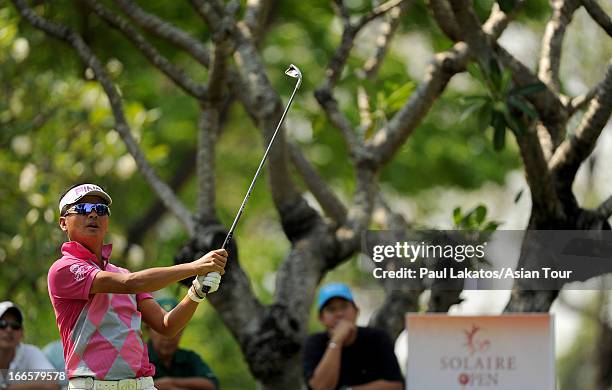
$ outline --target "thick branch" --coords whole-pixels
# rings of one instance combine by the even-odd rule
[[[603,10],[596,0],[582,0],[583,5],[591,17],[606,31],[608,35],[612,37],[612,20],[608,14]]]
[[[408,0],[390,0],[377,6],[369,12],[361,17],[355,25],[358,31],[370,22],[375,19],[385,14]]]
[[[276,91],[272,88],[265,72],[261,57],[249,34],[249,30],[244,23],[239,23],[230,31],[236,44],[234,56],[239,72],[238,77],[241,81],[242,91],[242,101],[246,107],[246,111],[254,115],[257,125],[263,132],[265,145],[269,144],[271,138],[278,125],[283,112],[282,103]],[[275,207],[279,213],[284,231],[288,238],[293,241],[298,239],[309,231],[319,221],[318,214],[307,203],[298,190],[289,173],[289,167],[284,128],[281,127],[270,150],[267,164],[270,174],[270,186]]]
[[[563,142],[559,147],[551,159],[549,165],[552,170],[557,174],[558,179],[562,181],[565,185],[571,188],[575,175],[580,165],[591,153],[601,132],[610,118],[612,107],[612,61],[608,65],[606,73],[595,98],[591,100],[588,111],[584,115],[573,136]]]
[[[131,223],[127,229],[127,245],[122,256],[125,257],[131,245],[136,244],[141,244],[146,233],[155,226],[160,219],[164,216],[167,210],[163,203],[159,198],[155,198],[153,203],[149,206],[145,212],[140,214],[137,220]],[[187,181],[192,178],[195,172],[196,164],[196,151],[185,154],[173,174],[169,182],[169,186],[175,193],[179,193]]]
[[[434,18],[436,22],[441,29],[451,40],[456,41],[460,40],[460,29],[457,23],[449,3],[448,0],[429,0],[429,7],[431,10]]]
[[[344,205],[332,190],[302,153],[298,146],[289,142],[288,147],[290,157],[293,163],[311,192],[328,216],[338,223],[344,223],[346,219],[347,211]]]
[[[359,112],[360,119],[360,123],[359,127],[361,136],[364,136],[368,128],[370,128],[373,124],[372,116],[370,110],[371,110],[369,97],[364,87],[360,84],[357,91],[357,104]]]
[[[24,0],[12,0],[14,4],[22,16],[34,27],[41,30],[50,36],[64,41],[73,47],[85,65],[93,69],[97,79],[107,95],[115,120],[116,130],[121,136],[129,152],[135,160],[139,170],[164,204],[181,221],[191,236],[195,231],[195,227],[190,213],[167,185],[157,175],[148,163],[137,142],[133,137],[123,111],[123,107],[121,97],[104,69],[103,65],[80,36],[65,26],[50,21],[38,15],[28,6]]]
[[[495,45],[494,50],[497,57],[503,65],[509,68],[512,72],[513,81],[519,86],[533,85],[538,84],[545,86],[542,91],[525,96],[536,109],[539,115],[539,118],[548,131],[552,141],[553,149],[549,152],[553,152],[563,139],[565,135],[565,131],[568,115],[562,102],[558,95],[545,85],[541,81],[537,76],[533,74],[529,68],[519,61],[499,45]]]
[[[413,93],[407,102],[394,116],[385,127],[381,129],[370,139],[366,145],[369,150],[376,158],[377,164],[384,164],[391,160],[395,154],[421,122],[454,75],[465,70],[469,57],[467,45],[463,42],[459,42],[446,52],[437,54],[428,69],[426,76]],[[495,7],[485,25],[485,32],[493,39],[497,39],[508,22],[508,16]]]
[[[269,15],[272,5],[272,0],[248,0],[247,2],[244,20],[255,40],[259,40]]]
[[[334,127],[340,130],[350,155],[354,157],[358,153],[358,149],[361,147],[361,143],[357,138],[353,129],[352,125],[347,117],[340,111],[337,101],[329,89],[320,89],[315,92],[315,96],[318,102],[325,112],[328,118]]]
[[[131,0],[114,0],[117,4],[130,19],[148,32],[160,38],[167,40],[175,46],[182,49],[189,54],[202,65],[208,68],[210,61],[210,57],[207,49],[200,41],[176,26],[164,20],[153,14],[146,12]]]
[[[175,65],[162,55],[135,29],[124,19],[99,3],[94,0],[82,0],[101,18],[106,21],[109,25],[122,33],[127,39],[131,41],[138,50],[146,57],[149,62],[165,74],[179,87],[189,94],[199,99],[204,99],[206,96],[206,88],[193,80],[179,67]]]
[[[386,16],[380,27],[381,32],[376,41],[376,50],[374,56],[366,60],[363,69],[367,78],[372,79],[376,74],[386,54],[391,42],[391,40],[400,24],[401,18],[406,11],[410,3],[408,1],[404,1],[397,6],[391,9]]]
[[[531,191],[531,196],[533,204],[532,209],[539,213],[544,212],[545,215],[554,216],[558,219],[562,218],[564,214],[560,201],[556,194],[554,183],[550,172],[548,168],[544,153],[536,133],[536,129],[533,125],[523,135],[517,136],[517,140],[525,168],[527,182]]]
[[[354,24],[350,22],[347,9],[340,0],[334,3],[339,7],[344,23],[344,27],[340,44],[337,48],[328,64],[326,71],[326,77],[323,83],[317,90],[331,90],[336,84],[343,70],[357,35],[368,23],[385,14],[407,0],[392,0],[378,6],[363,16]]]
[[[595,86],[590,89],[586,94],[580,95],[570,99],[566,105],[568,116],[572,115],[577,111],[581,110],[587,106],[590,102],[596,95],[597,93],[603,86],[604,79],[599,83]]]
[[[203,103],[198,123],[198,140],[197,163],[198,199],[198,215],[201,221],[210,221],[215,220],[215,212],[216,208],[215,195],[215,156],[216,134],[218,133],[219,119],[219,113],[218,106],[210,103]]]
[[[388,278],[381,280],[386,294],[385,300],[371,318],[368,325],[384,329],[394,338],[398,336],[401,331],[404,327],[404,315],[408,312],[417,312],[419,308],[419,297],[424,290],[421,279],[401,280]],[[405,232],[410,228],[410,224],[406,220],[403,215],[393,210],[385,201],[379,191],[374,214],[375,222],[379,223],[383,229],[388,230],[395,236],[389,241],[401,242],[406,240]],[[384,262],[382,265],[385,270],[396,270],[394,262]]]
[[[560,88],[559,73],[561,58],[562,45],[566,29],[570,22],[573,14],[580,4],[579,0],[555,0],[551,2],[553,7],[553,12],[546,28],[543,38],[538,77],[552,90],[558,92]]]
[[[198,14],[205,22],[209,26],[213,32],[217,32],[222,30],[222,20],[224,15],[222,6],[215,0],[190,0],[190,2]]]
[[[525,134],[517,137],[524,163],[528,181],[531,189],[534,206],[543,207],[551,215],[562,216],[562,208],[559,200],[556,195],[553,181],[547,166],[540,142],[534,129],[532,126]],[[452,2],[452,7],[459,24],[463,26],[463,38],[467,43],[483,69],[488,69],[490,61],[497,61],[493,51],[487,42],[487,37],[480,27],[477,17],[469,1],[464,0]],[[507,63],[515,64],[513,69],[522,68],[521,64],[501,48],[497,50],[506,53]],[[521,74],[530,75],[529,71],[520,69]]]
[[[463,38],[469,45],[476,58],[484,69],[488,69],[490,61],[499,60],[503,65],[511,70],[514,82],[519,86],[541,84],[540,80],[528,68],[495,42],[481,30],[478,19],[470,3],[465,1],[452,1],[452,7],[459,24],[463,26],[462,32]],[[557,146],[563,138],[567,116],[562,103],[558,96],[550,88],[544,88],[544,90],[536,94],[532,94],[527,97],[537,110],[543,123],[551,135],[553,148]]]
[[[338,262],[360,250],[361,234],[368,228],[371,218],[372,213],[377,196],[377,174],[375,167],[366,165],[357,165],[356,170],[356,187],[352,205],[348,211],[347,222],[336,231],[336,236],[338,252],[333,260]],[[334,264],[329,264],[331,269]],[[363,164],[359,161],[358,164]]]

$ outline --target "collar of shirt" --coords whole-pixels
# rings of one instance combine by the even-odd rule
[[[97,266],[96,255],[79,242],[74,241],[64,242],[61,248],[62,254],[65,256],[69,256],[84,260],[91,262]],[[102,248],[102,252],[103,270],[108,263],[112,250],[112,244],[105,244]]]

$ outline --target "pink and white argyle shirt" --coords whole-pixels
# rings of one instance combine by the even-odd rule
[[[68,377],[94,377],[100,380],[114,380],[152,376],[156,370],[149,361],[146,343],[142,341],[141,326],[141,315],[137,308],[137,302],[153,297],[147,293],[135,294],[89,293],[96,274],[102,269],[96,263],[94,254],[78,242],[71,241],[63,244],[61,249],[63,256],[51,266],[48,276],[48,287],[63,345]],[[104,270],[109,272],[128,273],[126,269],[114,266],[108,262],[112,249],[112,245],[104,245],[102,252]]]

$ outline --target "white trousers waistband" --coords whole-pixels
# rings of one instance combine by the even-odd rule
[[[74,378],[69,380],[69,389],[80,390],[146,390],[155,389],[154,382],[152,377],[144,377],[133,379],[111,380],[97,380],[90,377],[84,378]]]

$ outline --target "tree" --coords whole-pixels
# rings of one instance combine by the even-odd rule
[[[609,64],[604,79],[588,94],[572,98],[565,95],[558,77],[563,35],[574,11],[581,5],[610,34],[610,19],[595,1],[554,1],[544,37],[538,75],[517,60],[496,41],[510,22],[521,13],[522,1],[499,1],[491,6],[467,1],[430,1],[428,7],[432,19],[449,40],[447,49],[437,54],[415,89],[408,85],[387,97],[384,104],[374,103],[371,91],[384,64],[391,39],[401,27],[411,5],[409,1],[393,0],[354,10],[340,0],[332,3],[342,29],[340,41],[334,48],[314,96],[326,120],[341,134],[352,171],[350,201],[343,201],[297,146],[280,133],[268,161],[269,188],[280,222],[290,247],[278,268],[273,303],[265,306],[257,297],[241,265],[236,243],[230,247],[230,262],[220,292],[209,298],[238,342],[254,377],[266,388],[290,388],[301,381],[300,349],[306,332],[314,291],[325,274],[360,251],[360,235],[371,226],[374,209],[381,210],[382,225],[397,230],[407,229],[408,221],[388,205],[380,185],[381,171],[397,158],[400,150],[422,124],[455,75],[464,72],[472,61],[479,65],[489,92],[497,87],[492,80],[508,73],[511,87],[522,88],[539,85],[537,92],[525,95],[527,108],[515,107],[502,95],[498,114],[490,116],[496,139],[505,138],[506,126],[515,135],[528,181],[533,205],[529,229],[609,229],[607,220],[612,212],[612,197],[595,210],[581,209],[570,190],[578,167],[588,157],[609,117],[612,106],[612,69]],[[47,35],[70,46],[90,75],[102,88],[112,109],[113,125],[136,164],[138,170],[163,205],[179,220],[190,239],[177,253],[177,261],[188,261],[220,244],[226,230],[217,216],[215,151],[231,106],[238,102],[268,142],[283,110],[281,99],[273,87],[262,53],[263,43],[271,28],[276,2],[266,1],[231,2],[190,0],[191,10],[201,18],[207,28],[197,33],[207,39],[206,44],[193,33],[130,0],[114,0],[112,7],[99,0],[84,0],[77,15],[32,8],[25,0],[11,0],[24,20]],[[156,69],[197,104],[199,117],[195,153],[197,185],[196,211],[192,213],[177,193],[181,179],[170,185],[160,178],[135,137],[126,114],[126,99],[89,41],[93,39],[86,28],[79,33],[71,24],[90,22],[90,12],[118,33],[117,41],[128,41]],[[403,313],[418,310],[418,299],[425,287],[418,284],[401,288],[385,283],[386,301],[371,321],[396,336],[401,330]],[[517,284],[507,311],[547,311],[558,293],[525,291]],[[356,40],[373,22],[380,22],[375,53],[364,61],[354,60]],[[455,285],[431,290],[430,311],[446,311],[459,300],[460,288]],[[587,110],[574,133],[567,138],[569,119],[586,106]],[[309,204],[299,186],[298,176],[316,200],[322,212]],[[340,99],[343,83],[356,98],[352,107]],[[531,261],[529,248],[523,247],[522,263]],[[188,56],[198,67],[184,65],[180,56]],[[480,23],[479,13],[488,15],[486,22]],[[101,42],[97,51],[111,50]],[[202,71],[207,77],[206,83],[199,81]]]

